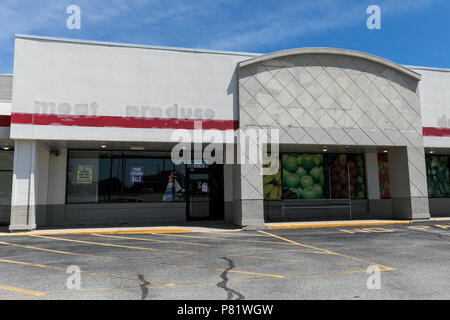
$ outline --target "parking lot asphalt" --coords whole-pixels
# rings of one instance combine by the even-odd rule
[[[440,222],[424,222],[406,225],[273,230],[140,234],[24,235],[8,235],[0,237],[0,299],[185,299],[204,300],[273,299],[277,300],[308,299],[450,299],[450,221]]]

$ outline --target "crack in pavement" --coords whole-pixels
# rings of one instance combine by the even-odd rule
[[[221,257],[228,262],[229,266],[229,267],[222,272],[220,276],[223,280],[221,282],[217,283],[217,287],[221,288],[225,290],[227,294],[227,300],[233,300],[233,295],[235,295],[238,297],[234,300],[242,300],[246,298],[240,293],[232,289],[227,287],[227,284],[229,280],[227,275],[229,270],[232,270],[235,266],[233,261],[232,260],[225,257]]]
[[[146,280],[145,279],[143,275],[144,274],[138,274],[138,279],[143,282],[143,283],[139,285],[142,291],[142,293],[141,300],[145,300],[147,296],[149,291],[147,286],[152,284]]]

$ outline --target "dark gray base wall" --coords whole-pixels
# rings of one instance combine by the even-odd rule
[[[282,211],[282,201],[264,201],[264,217],[266,222],[297,221],[331,220],[349,220],[350,218],[349,208],[302,208],[285,209],[283,214]],[[368,200],[354,200],[352,203],[352,219],[361,219],[370,217],[369,216]],[[327,202],[322,202],[303,200],[298,202],[298,204],[290,203],[294,206],[314,206],[319,205],[326,206]]]
[[[9,225],[10,222],[11,208],[10,206],[5,206],[1,205],[0,208],[0,225]]]
[[[439,199],[435,198],[431,198],[430,197],[429,202],[430,213],[432,217],[450,217],[450,198],[445,198]]]
[[[416,197],[412,198],[392,198],[392,217],[395,219],[413,219],[411,220],[420,219],[428,219],[430,218],[428,197]]]
[[[166,225],[186,222],[186,206],[184,202],[176,202],[172,203],[148,203],[144,204],[122,203],[100,204],[81,204],[53,205],[39,206],[37,209],[36,220],[37,228],[63,226],[96,226],[143,225]]]
[[[430,217],[428,213],[428,198],[413,198],[412,200],[408,198],[398,198],[396,199],[358,200],[352,200],[352,219],[427,219]],[[284,210],[284,217],[282,213],[281,201],[265,201],[264,207],[265,219],[267,222],[290,221],[334,220],[345,220],[349,219],[349,208],[344,208],[290,209]],[[450,216],[450,199],[430,199],[430,211],[433,212],[433,216]],[[299,202],[299,206],[318,205],[317,201],[309,203],[306,199]],[[325,201],[322,205],[326,205]]]
[[[370,216],[374,218],[383,219],[392,219],[392,200],[390,199],[372,199],[368,200]]]

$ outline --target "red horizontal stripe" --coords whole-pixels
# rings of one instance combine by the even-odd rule
[[[44,114],[15,113],[10,116],[0,116],[0,126],[9,127],[10,123],[15,124],[42,125],[67,126],[94,127],[140,128],[151,129],[151,128],[162,129],[183,129],[194,130],[194,121],[202,121],[202,129],[213,129],[224,130],[233,129],[235,130],[239,128],[239,122],[234,120],[195,119],[161,118],[148,118],[130,117],[108,116],[90,116],[68,115]],[[423,136],[444,137],[450,137],[450,128],[423,127]]]
[[[428,127],[424,127],[423,130],[423,134],[424,136],[441,137],[450,137],[450,128],[444,128]]]
[[[239,127],[238,121],[232,120],[195,119],[161,118],[148,118],[130,117],[108,116],[92,116],[70,115],[42,114],[13,113],[11,119],[12,124],[44,125],[61,126],[99,127],[135,128],[140,128],[149,129],[153,128],[160,129],[186,129],[194,130],[194,121],[201,121],[202,125],[202,129],[234,130]]]
[[[0,115],[0,127],[10,127],[11,120],[11,116],[5,115]]]

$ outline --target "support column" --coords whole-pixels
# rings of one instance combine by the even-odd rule
[[[428,200],[428,193],[426,177],[425,159],[423,147],[417,147],[409,146],[407,147],[397,147],[389,149],[389,164],[392,202],[392,214],[393,218],[406,219],[430,219]]]
[[[11,213],[11,217],[9,231],[16,231],[32,230],[36,228],[36,216],[39,210],[41,215],[46,213],[40,209],[45,209],[47,198],[48,164],[49,152],[35,141],[16,141],[15,146],[12,194]],[[38,210],[38,206],[42,207]]]
[[[224,180],[223,178],[224,188],[224,220],[227,221],[232,221],[233,219],[233,169],[234,165],[232,164],[224,164],[223,168]]]
[[[366,176],[367,196],[369,208],[369,213],[371,216],[375,216],[379,214],[377,207],[377,203],[380,198],[379,191],[379,187],[378,164],[378,157],[377,153],[370,152],[365,154],[365,162],[366,160],[365,166]]]
[[[64,225],[64,212],[66,192],[67,164],[67,159],[68,153],[66,148],[60,148],[58,153],[54,153],[50,154],[49,164],[48,181],[47,203],[45,221],[37,216],[37,226],[44,225],[50,226],[55,225]]]
[[[378,163],[378,155],[375,151],[375,153],[365,153],[366,166],[367,188],[367,195],[369,200],[376,200],[380,199],[379,186]]]
[[[235,175],[236,186],[235,191],[235,211],[233,219],[234,223],[241,226],[248,226],[259,227],[264,225],[264,208],[263,187],[262,164],[259,160],[256,164],[252,164],[251,158],[248,157],[248,152],[256,152],[258,159],[262,159],[262,149],[258,147],[252,151],[251,148],[245,148],[246,152],[245,159],[245,163],[239,164],[235,166],[236,170]],[[237,158],[241,156],[238,151]],[[239,145],[237,150],[239,151]]]

